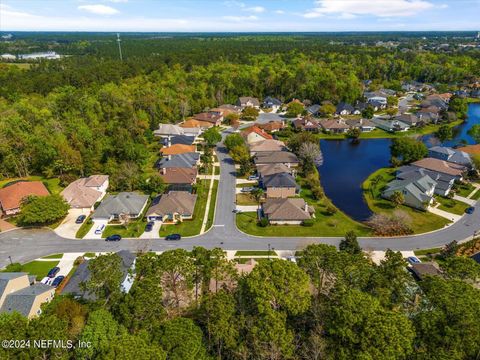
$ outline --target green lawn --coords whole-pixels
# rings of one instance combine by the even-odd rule
[[[465,211],[469,206],[469,205],[457,200],[447,198],[439,196],[434,197],[438,203],[440,203],[441,204],[437,207],[440,209],[454,214],[460,215],[464,215]]]
[[[32,275],[35,275],[37,280],[41,280],[42,278],[46,277],[49,271],[49,270],[58,265],[59,261],[32,261],[21,266],[21,272],[26,272]]]
[[[256,205],[258,204],[254,197],[251,194],[247,193],[239,193],[237,194],[236,195],[236,204],[239,205]]]
[[[220,167],[216,166],[214,168],[214,175],[220,175]]]
[[[457,189],[456,194],[463,197],[468,197],[470,194],[475,188],[472,184],[468,183],[464,184],[457,185]]]
[[[218,180],[214,180],[214,182],[212,190],[212,198],[210,204],[209,210],[206,227],[206,230],[210,229],[210,228],[213,224],[214,220],[216,203],[218,186],[219,182]]]
[[[442,228],[450,222],[444,218],[431,213],[418,210],[402,205],[395,207],[391,201],[381,198],[380,195],[387,183],[395,178],[394,173],[396,169],[388,168],[383,168],[371,174],[365,181],[362,186],[364,190],[364,197],[368,205],[373,212],[390,215],[394,212],[400,210],[407,214],[410,219],[410,223],[409,224],[414,233],[424,233]],[[370,186],[371,182],[376,176],[381,176],[381,181],[373,188]]]
[[[210,180],[197,180],[197,199],[192,220],[186,220],[181,223],[177,224],[162,225],[159,233],[160,237],[164,237],[170,234],[177,233],[183,236],[193,236],[199,234],[201,229],[204,217],[209,188]]]
[[[88,252],[83,255],[85,257],[92,258],[96,256],[96,253],[92,252]]]
[[[269,256],[267,255],[275,256],[277,255],[275,251],[270,251],[252,250],[248,250],[246,251],[237,251],[235,254],[235,256]]]
[[[414,253],[417,256],[423,256],[437,254],[443,249],[441,248],[433,248],[429,249],[415,250]]]
[[[42,257],[42,259],[61,259],[63,256],[63,254],[61,253],[57,254],[53,254],[48,256]]]
[[[50,178],[48,179],[44,177],[40,176],[28,176],[30,177],[20,178],[12,178],[4,179],[0,181],[0,188],[2,188],[12,182],[21,180],[30,181],[42,181],[49,191],[50,193],[55,194],[59,194],[63,189],[63,188],[60,184],[60,180],[57,178]]]
[[[146,219],[143,219],[143,215],[137,220],[129,221],[128,225],[107,225],[105,229],[102,234],[102,239],[112,235],[117,234],[125,238],[136,238],[140,236],[144,232],[146,224]]]
[[[478,190],[477,190],[471,198],[471,199],[476,200],[480,200],[480,189]]]
[[[89,216],[83,223],[77,232],[75,236],[76,238],[81,239],[86,236],[87,233],[89,232],[93,225],[94,224],[92,220],[91,220]]]

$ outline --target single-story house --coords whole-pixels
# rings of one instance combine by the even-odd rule
[[[416,167],[414,166],[407,165],[399,168],[396,174],[396,178],[400,180],[404,180],[409,179],[413,177],[420,177],[428,175],[429,177],[437,183],[434,190],[434,193],[443,196],[447,196],[450,192],[455,182],[456,178],[455,176],[444,174],[434,171]]]
[[[168,147],[165,147],[160,150],[163,156],[176,155],[187,153],[191,153],[196,151],[196,146],[194,145],[175,144]]]
[[[344,102],[341,102],[337,105],[336,110],[336,114],[341,115],[347,115],[356,114],[360,114],[360,111],[356,110],[352,105]]]
[[[266,191],[266,198],[283,198],[292,197],[296,195],[299,191],[299,187],[294,178],[289,172],[281,172],[283,173],[278,173],[267,175],[262,176],[260,184]]]
[[[277,152],[264,152],[256,154],[254,158],[255,165],[278,164],[283,164],[288,167],[295,167],[299,165],[299,161],[296,155],[290,152],[284,151]]]
[[[162,142],[161,141],[162,145],[166,146],[166,147],[179,144],[186,145],[191,145],[195,142],[196,138],[195,136],[185,135],[175,135],[177,136],[172,136],[168,138],[164,138]]]
[[[223,115],[221,113],[212,111],[213,112],[205,112],[197,114],[194,115],[192,119],[203,122],[208,122],[214,125],[214,126],[218,126],[222,123],[223,119]]]
[[[80,209],[84,209],[89,211],[93,211],[94,205],[99,201],[101,201],[106,194],[109,184],[109,179],[108,175],[91,175],[93,176],[78,179],[69,184],[61,193],[61,194],[72,208]]]
[[[322,121],[320,123],[321,127],[326,131],[333,133],[346,133],[349,129],[350,128],[343,119],[330,119],[332,120],[328,120]]]
[[[241,107],[242,109],[248,107],[253,107],[259,109],[260,107],[260,103],[258,99],[253,97],[239,97],[239,98],[236,105]]]
[[[271,224],[286,224],[299,225],[304,221],[310,219],[314,216],[314,209],[307,204],[303,198],[268,198],[262,205],[263,213]]]
[[[47,285],[34,283],[35,280],[30,278],[28,274],[20,272],[16,273],[0,272],[0,313],[8,313],[17,312],[30,319],[41,314],[41,305],[52,300],[55,294],[55,288]]]
[[[263,102],[263,107],[268,109],[272,109],[275,113],[282,105],[282,103],[279,99],[268,96],[268,97],[265,98]]]
[[[248,144],[252,144],[256,142],[265,140],[269,140],[273,139],[272,135],[269,134],[265,131],[261,129],[258,126],[254,125],[244,129],[241,133],[241,135],[245,140]]]
[[[437,183],[427,175],[423,175],[416,173],[411,173],[411,176],[401,180],[399,179],[394,180],[387,184],[387,188],[382,193],[382,197],[386,199],[390,199],[394,193],[399,192],[404,196],[404,205],[406,205],[421,210],[427,210],[433,201],[433,196]]]
[[[181,126],[173,124],[165,124],[161,123],[160,125],[159,123],[159,128],[156,130],[154,130],[154,135],[157,136],[165,137],[179,135],[183,135],[185,132],[183,128]]]
[[[293,121],[293,125],[295,129],[299,130],[306,131],[318,132],[321,128],[319,123],[317,120],[309,118],[300,118]]]
[[[416,263],[409,267],[410,271],[412,272],[414,276],[417,280],[421,280],[425,279],[426,276],[442,276],[443,274],[436,263],[427,263],[423,262],[425,263]]]
[[[163,158],[157,162],[157,168],[161,169],[166,168],[191,168],[196,166],[199,162],[200,158],[200,154],[196,152],[189,152],[181,154],[173,155],[169,155]]]
[[[365,92],[364,95],[367,101],[367,103],[371,104],[375,103],[376,105],[380,105],[380,108],[385,108],[387,104],[387,98],[389,95],[381,91],[377,91],[375,92]]]
[[[307,107],[306,110],[309,115],[313,116],[317,116],[319,113],[321,106],[318,104],[314,104],[312,105]]]
[[[259,165],[256,167],[257,171],[257,173],[260,179],[266,176],[281,173],[292,173],[293,169],[288,167],[283,164],[268,164],[264,165]]]
[[[224,104],[219,106],[218,105],[218,109],[224,110],[228,110],[228,111],[239,114],[241,113],[242,109],[240,106],[229,104]]]
[[[417,116],[414,114],[410,114],[404,113],[400,115],[395,117],[394,120],[397,121],[407,124],[411,127],[417,126],[420,122],[421,124],[421,119]]]
[[[461,180],[463,179],[463,174],[468,170],[465,166],[441,160],[434,158],[428,157],[419,160],[410,164],[412,166],[425,169],[430,170],[444,174],[450,175],[456,177],[456,179]]]
[[[410,125],[407,124],[400,121],[392,120],[394,121],[378,118],[374,118],[370,120],[376,127],[380,129],[388,132],[407,131],[410,129]]]
[[[17,181],[0,189],[0,209],[3,215],[7,216],[14,215],[19,213],[22,201],[30,196],[45,196],[49,195],[49,191],[41,181]]]
[[[77,298],[81,298],[94,301],[97,299],[95,294],[82,290],[82,283],[86,283],[91,278],[91,273],[88,267],[90,260],[86,260],[78,266],[74,273],[63,288],[62,295],[70,294]],[[127,293],[129,292],[133,284],[135,277],[134,270],[135,272],[135,263],[136,255],[128,250],[122,250],[116,253],[121,259],[121,263],[120,263],[122,275],[122,279],[120,288],[122,292]]]
[[[135,219],[140,217],[148,204],[149,196],[140,194],[133,192],[120,192],[119,194],[107,196],[101,203],[94,212],[92,216],[92,220],[105,220],[109,221],[114,220],[122,220],[123,215],[124,216]]]
[[[273,120],[267,123],[259,124],[256,125],[261,129],[272,133],[283,129],[284,127],[285,129],[285,124],[283,121],[279,121]]]
[[[184,128],[184,134],[193,133],[193,129],[196,129],[197,135],[198,135],[206,129],[207,129],[214,126],[213,123],[206,121],[202,121],[198,120],[191,118],[193,119],[188,119],[183,122],[179,125],[183,130]]]
[[[462,151],[458,149],[453,149],[449,147],[435,146],[429,149],[429,155],[430,157],[462,165],[468,167],[472,167],[472,160],[470,156],[467,152]]]
[[[198,172],[197,167],[187,168],[173,168],[164,168],[160,170],[160,176],[166,184],[168,184],[170,190],[180,190],[191,191],[192,185],[196,183]]]
[[[345,122],[349,127],[353,128],[357,128],[361,130],[363,132],[370,132],[374,130],[376,126],[370,120],[361,118],[363,119],[356,120],[352,119],[353,120],[346,120]]]
[[[270,139],[268,140],[264,140],[252,143],[249,147],[250,153],[253,157],[256,153],[267,152],[286,151],[287,149],[285,145],[282,141]]]
[[[148,221],[152,221],[175,222],[193,218],[194,209],[197,198],[197,194],[192,194],[186,191],[171,191],[156,198],[155,198],[150,208],[148,209],[146,214]]]

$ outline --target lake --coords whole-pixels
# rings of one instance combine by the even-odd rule
[[[365,139],[353,144],[350,140],[321,140],[320,144],[323,155],[323,164],[319,167],[320,179],[326,195],[340,209],[355,220],[363,221],[369,218],[372,213],[364,200],[361,185],[370,174],[379,169],[390,165],[390,139]],[[447,146],[458,145],[462,139],[472,145],[474,141],[466,132],[475,124],[480,124],[480,104],[469,104],[468,120],[455,128],[453,139],[442,143],[432,135],[426,135],[422,139],[428,147],[441,144]]]

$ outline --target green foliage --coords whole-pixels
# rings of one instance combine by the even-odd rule
[[[373,107],[369,105],[362,111],[362,117],[369,119],[372,119],[374,115],[375,112]]]
[[[340,251],[344,251],[351,254],[359,254],[361,253],[361,249],[356,236],[355,232],[351,231],[350,231],[345,234],[345,238],[340,241],[339,247]]]
[[[450,100],[448,106],[448,110],[454,113],[458,119],[465,119],[467,114],[468,108],[468,106],[467,99],[454,96]]]
[[[262,227],[266,227],[270,225],[268,218],[262,217],[258,222],[258,226]]]
[[[447,140],[452,139],[453,135],[453,130],[451,126],[445,125],[441,125],[437,132],[436,131],[435,136],[442,142],[443,142]]]
[[[19,223],[24,226],[35,225],[44,225],[51,224],[65,217],[67,214],[70,207],[63,197],[56,194],[40,197],[32,196],[26,199],[21,205],[21,214],[19,217]]]
[[[333,104],[329,103],[327,103],[322,105],[321,106],[319,110],[319,111],[322,116],[331,116],[336,113],[336,108]]]
[[[301,114],[304,110],[304,108],[303,104],[297,101],[293,101],[288,104],[287,109],[286,115],[287,117],[292,118],[296,117]]]
[[[390,146],[391,154],[393,158],[401,159],[402,163],[410,163],[421,159],[428,155],[428,150],[426,146],[423,142],[414,139],[412,138],[404,137],[402,138],[396,138],[392,140],[392,144]]]
[[[361,130],[358,128],[351,128],[347,131],[346,136],[351,139],[355,139],[355,140],[359,138],[361,134]]]
[[[230,150],[234,148],[235,147],[244,145],[245,143],[241,135],[237,133],[233,133],[235,134],[231,134],[227,135],[224,141],[224,143],[227,149]]]
[[[394,205],[396,207],[397,207],[403,204],[405,201],[404,195],[399,191],[394,191],[396,192],[393,192],[389,199]]]
[[[208,146],[213,146],[219,142],[221,141],[222,137],[217,127],[211,127],[203,132],[202,136]]]
[[[241,118],[242,120],[249,121],[255,121],[259,114],[259,110],[253,107],[247,107],[242,111]]]
[[[474,139],[477,144],[480,144],[480,125],[476,124],[475,123],[468,131],[468,135],[469,135]]]

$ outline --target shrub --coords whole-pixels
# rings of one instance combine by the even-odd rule
[[[258,226],[262,227],[266,227],[270,224],[268,219],[264,217],[265,218],[260,219],[258,222]]]
[[[314,220],[312,219],[306,219],[308,220],[304,220],[301,225],[307,227],[312,227],[314,224]]]
[[[337,209],[337,208],[331,205],[328,205],[326,208],[326,212],[328,215],[332,215],[336,214],[338,210]]]
[[[324,197],[324,193],[323,189],[319,186],[314,186],[316,187],[312,188],[312,195],[314,199],[319,200],[323,198]]]

